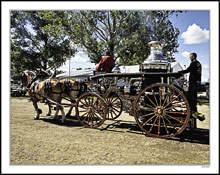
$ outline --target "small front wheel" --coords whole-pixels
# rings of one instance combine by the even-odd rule
[[[79,97],[76,103],[76,113],[80,123],[86,127],[92,128],[96,128],[100,126],[104,123],[106,117],[107,111],[107,106],[104,99],[100,96],[97,94],[93,92],[87,92],[85,93]]]
[[[106,117],[107,120],[112,120],[116,119],[121,115],[123,108],[123,103],[121,99],[117,93],[112,93],[108,95],[105,99],[108,109],[108,113]]]

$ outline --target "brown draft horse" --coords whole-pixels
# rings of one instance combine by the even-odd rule
[[[36,73],[32,71],[28,70],[25,70],[22,75],[21,78],[22,84],[24,88],[28,86],[27,85],[31,83],[31,82],[35,77],[37,80],[38,81],[42,81],[50,76],[48,72],[40,70],[39,72],[39,76],[37,77],[36,78]],[[51,115],[51,111],[52,105],[49,103],[47,103],[49,108],[49,110],[47,114],[47,116],[50,116]],[[39,113],[42,113],[41,109],[38,109]]]
[[[56,107],[56,111],[54,117],[55,118],[57,118],[57,116],[60,109],[62,113],[62,122],[64,123],[66,120],[66,118],[63,107],[61,104],[61,101],[64,94],[69,97],[71,102],[73,102],[77,96],[78,96],[84,92],[86,88],[84,88],[85,83],[76,81],[75,80],[67,79],[58,80],[53,78],[49,78],[45,80],[41,81],[36,80],[42,76],[42,72],[38,73],[38,75],[36,75],[33,71],[29,71],[27,70],[23,72],[22,79],[22,84],[28,88],[28,92],[30,96],[34,106],[37,114],[34,119],[39,119],[39,115],[43,112],[38,108],[37,102],[44,99],[54,102],[57,102]],[[48,115],[52,114],[51,113],[51,105],[52,104],[48,103],[49,108],[49,112]],[[71,107],[68,113],[69,116],[71,112],[73,107]]]
[[[39,74],[34,76],[34,72],[26,70],[26,71],[23,72],[22,79],[22,84],[28,88],[28,92],[33,103],[36,113],[35,119],[39,119],[39,117],[42,112],[38,107],[38,106],[37,102],[41,100],[49,99],[55,102],[56,102],[60,103],[62,99],[62,92],[59,81],[55,79],[51,80],[51,89],[52,89],[54,93],[50,93],[46,92],[46,80],[42,81],[40,81],[38,80],[39,76]],[[59,117],[57,115],[59,111],[60,109],[62,113],[62,122],[65,122],[66,118],[65,119],[65,114],[62,106],[61,106],[57,104],[56,107],[56,112],[54,116],[54,118],[55,118]],[[51,112],[51,105],[49,108],[49,115]]]

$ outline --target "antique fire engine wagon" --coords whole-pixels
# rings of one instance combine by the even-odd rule
[[[173,137],[178,135],[187,127],[196,127],[196,118],[191,117],[189,104],[187,96],[187,92],[183,90],[181,81],[177,81],[182,75],[170,71],[170,63],[163,57],[162,52],[163,43],[157,41],[153,41],[148,44],[151,48],[151,53],[147,59],[140,66],[140,73],[120,73],[120,69],[116,68],[113,69],[113,73],[104,73],[96,75],[90,77],[90,81],[87,83],[88,87],[87,91],[79,97],[76,103],[76,110],[77,116],[82,125],[92,128],[96,128],[102,125],[106,119],[113,120],[119,117],[123,110],[128,111],[130,115],[134,117],[138,125],[144,133],[150,136],[164,138]]]

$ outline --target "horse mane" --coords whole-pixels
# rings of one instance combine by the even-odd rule
[[[30,70],[27,70],[23,71],[24,74],[32,76],[36,76],[36,73],[33,71]]]
[[[49,76],[51,76],[48,72],[42,69],[39,70],[38,69],[36,74],[34,71],[28,70],[23,71],[22,80],[23,85],[26,86],[27,86],[28,89],[34,81],[35,82],[37,80],[41,81],[47,78],[49,78]]]
[[[56,69],[53,73],[54,74],[50,74],[52,75],[48,78],[55,78],[56,76]]]

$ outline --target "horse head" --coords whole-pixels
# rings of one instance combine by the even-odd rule
[[[46,71],[42,69],[38,69],[40,70],[37,70],[37,78],[41,81],[42,81],[50,77],[50,73],[49,73]]]
[[[23,87],[26,87],[30,82],[31,84],[31,80],[35,77],[36,77],[36,74],[32,71],[28,70],[24,70],[26,71],[23,71],[21,78],[22,83]]]

